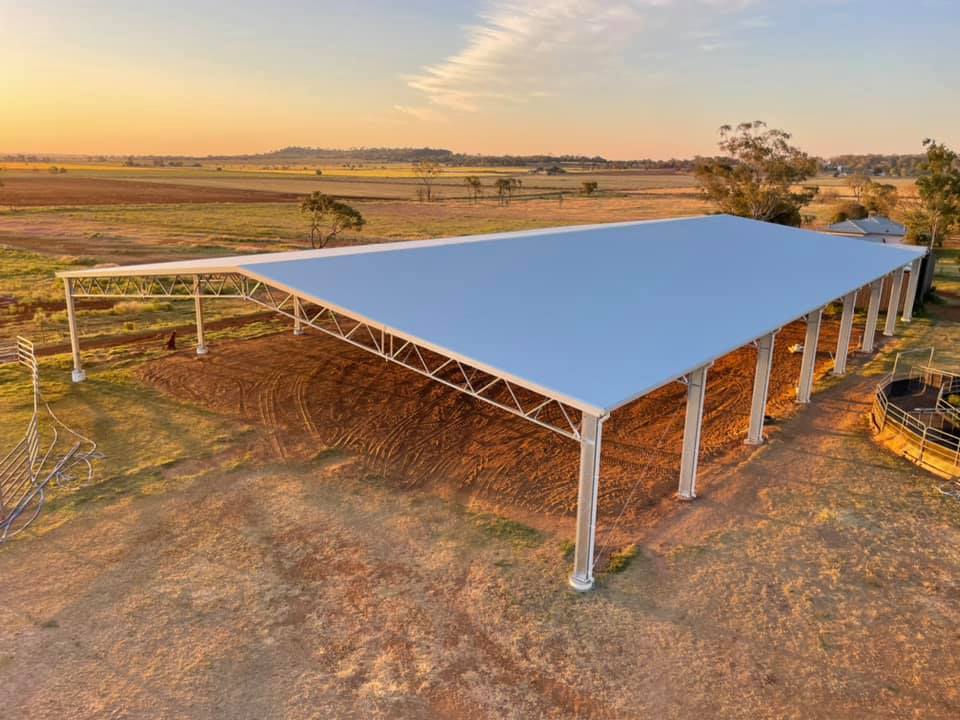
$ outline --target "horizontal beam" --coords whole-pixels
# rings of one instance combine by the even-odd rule
[[[206,297],[224,297],[243,298],[246,285],[250,280],[241,274],[230,273],[228,274],[202,275],[181,274],[166,276],[88,277],[72,278],[72,295],[76,298],[146,298],[192,299],[197,296]]]

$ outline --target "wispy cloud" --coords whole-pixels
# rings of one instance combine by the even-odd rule
[[[422,121],[429,121],[446,120],[445,116],[437,112],[429,106],[411,106],[396,104],[394,110]]]
[[[460,51],[406,79],[408,86],[422,94],[426,102],[423,106],[397,106],[401,112],[419,117],[432,106],[461,111],[475,111],[494,104],[510,104],[526,102],[533,98],[552,95],[574,80],[598,73],[615,61],[640,35],[649,35],[677,21],[700,25],[712,17],[741,11],[758,0],[501,0],[480,17],[481,23],[467,28],[465,47]],[[720,43],[710,42],[710,51],[721,47]]]
[[[774,25],[773,21],[768,17],[761,15],[744,18],[740,21],[740,25],[746,28],[753,29],[763,29],[771,27]]]

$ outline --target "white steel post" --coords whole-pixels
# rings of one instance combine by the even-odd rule
[[[910,272],[906,295],[904,301],[901,319],[905,322],[911,322],[915,303],[921,268],[922,258],[918,257],[911,263]]]
[[[692,499],[696,497],[696,478],[702,426],[704,400],[706,387],[707,371],[710,365],[705,365],[691,372],[687,377],[687,399],[678,493],[679,497],[683,499]]]
[[[883,334],[889,337],[894,335],[902,288],[903,270],[896,270],[891,277],[892,281]]]
[[[807,325],[802,357],[800,375],[797,392],[797,402],[803,404],[809,403],[811,398],[814,372],[821,320],[823,307],[813,311],[806,316]]]
[[[751,408],[750,421],[746,443],[753,445],[758,445],[764,442],[763,430],[770,375],[772,365],[775,334],[774,332],[757,339],[757,355],[755,376]]]
[[[861,346],[861,350],[866,353],[873,353],[875,342],[875,337],[882,293],[883,279],[881,278],[870,284],[870,294],[867,312],[865,327]]]
[[[583,413],[581,424],[581,450],[575,551],[573,572],[569,578],[569,583],[576,591],[588,591],[594,586],[593,570],[595,546],[598,486],[601,446],[602,420],[595,416]]]
[[[72,281],[69,277],[64,279],[65,291],[65,301],[66,311],[70,336],[73,366],[71,377],[73,382],[78,383],[84,381],[86,377],[85,372],[82,367],[80,354],[78,330],[72,288]]]
[[[298,336],[303,335],[304,332],[302,324],[302,309],[300,300],[298,296],[294,295],[293,299],[294,305],[294,322],[293,335]]]
[[[853,291],[843,297],[843,306],[833,373],[836,376],[841,376],[845,374],[853,323],[857,291]]]
[[[196,351],[197,355],[205,355],[207,351],[205,340],[203,312],[200,280],[199,276],[194,276],[193,285],[195,306],[197,344]]]

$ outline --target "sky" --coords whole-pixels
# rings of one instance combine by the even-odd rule
[[[120,0],[0,0],[0,152],[107,154],[221,154],[263,152],[289,145],[329,147],[432,146],[463,152],[585,154],[619,159],[687,157],[715,152],[719,125],[759,119],[791,132],[797,145],[814,154],[919,152],[926,136],[960,147],[960,0],[489,0],[481,2],[409,0],[321,0],[124,2]]]

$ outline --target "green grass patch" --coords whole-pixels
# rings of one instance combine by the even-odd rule
[[[542,543],[543,537],[539,531],[521,523],[489,513],[480,513],[473,516],[474,524],[487,536],[500,540],[504,540],[520,546],[533,547]]]
[[[69,381],[69,356],[43,358],[41,366],[41,387],[53,410],[64,423],[96,442],[104,457],[94,463],[94,475],[89,481],[83,468],[76,469],[74,481],[50,489],[45,507],[28,535],[46,532],[94,506],[108,504],[125,497],[149,495],[165,491],[175,478],[177,482],[191,479],[189,472],[179,472],[176,467],[183,461],[209,458],[245,440],[246,430],[211,412],[165,396],[139,382],[133,375],[132,368],[137,363],[104,363],[93,369],[85,383],[75,385]],[[24,434],[32,409],[32,395],[26,372],[16,366],[0,367],[0,435],[9,445]],[[51,439],[52,425],[46,417],[41,416],[41,433],[45,443]]]
[[[635,544],[630,544],[612,553],[606,567],[607,572],[613,574],[620,573],[627,569],[639,553],[639,547]]]

